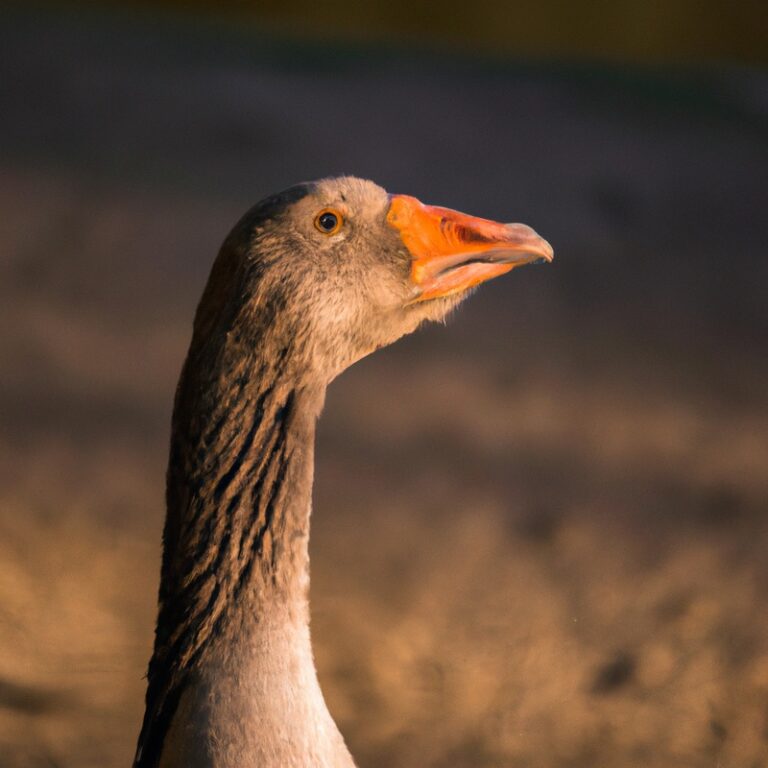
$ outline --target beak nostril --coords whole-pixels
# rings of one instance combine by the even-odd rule
[[[456,232],[461,240],[466,243],[491,243],[495,242],[494,240],[476,229],[459,224],[456,224]]]

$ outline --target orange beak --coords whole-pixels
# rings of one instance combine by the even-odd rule
[[[415,198],[404,195],[391,195],[391,202],[386,221],[398,230],[405,245],[412,255],[411,278],[418,292],[414,302],[452,295],[505,273],[520,265],[544,261],[551,262],[553,258],[553,248],[531,228],[523,224],[506,224],[471,216],[445,208],[425,205]]]

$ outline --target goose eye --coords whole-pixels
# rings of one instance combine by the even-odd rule
[[[335,234],[341,228],[343,221],[342,215],[337,211],[330,209],[323,209],[315,218],[314,225],[322,233],[328,235]]]

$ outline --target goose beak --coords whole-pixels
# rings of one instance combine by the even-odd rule
[[[506,224],[467,215],[447,208],[425,205],[415,198],[404,195],[392,195],[386,222],[397,229],[412,258],[410,277],[416,291],[415,302],[455,294],[505,273],[520,265],[553,261],[553,248],[530,227],[523,224]]]

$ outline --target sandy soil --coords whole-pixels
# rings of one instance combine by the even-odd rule
[[[300,179],[344,171],[372,177],[391,189],[491,217],[527,221],[554,242],[558,261],[549,268],[523,270],[481,290],[445,327],[432,327],[357,365],[333,385],[320,429],[313,539],[313,629],[320,675],[331,707],[362,767],[768,767],[768,374],[766,77],[755,73],[629,73],[303,48],[230,29],[154,24],[125,17],[79,18],[28,13],[7,17],[0,29],[0,415],[0,766],[128,766],[142,712],[143,680],[154,620],[169,409],[196,301],[218,243],[243,210],[262,195]]]

